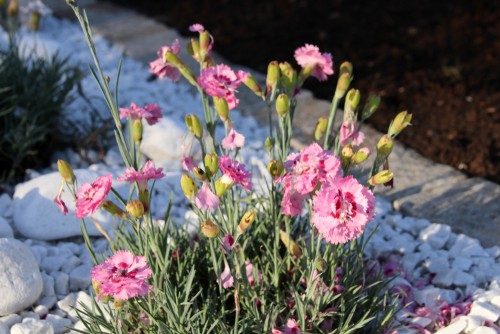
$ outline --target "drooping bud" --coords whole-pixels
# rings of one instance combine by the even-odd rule
[[[211,239],[216,238],[220,233],[220,229],[217,225],[210,221],[205,221],[201,226],[201,230],[204,236]]]
[[[143,127],[141,119],[137,119],[133,121],[132,128],[132,136],[135,142],[135,143],[140,144],[142,140],[143,131]]]
[[[382,170],[375,175],[370,178],[368,182],[369,182],[370,185],[374,186],[387,183],[391,181],[393,178],[393,174],[391,171],[387,170]]]
[[[255,220],[256,216],[256,214],[254,210],[250,209],[251,210],[246,211],[239,223],[238,228],[238,232],[240,233],[244,233],[250,226]]]
[[[104,200],[100,207],[114,216],[121,218],[125,218],[126,217],[124,211],[113,202],[110,200]]]
[[[381,102],[381,100],[380,96],[374,95],[370,95],[367,100],[364,108],[362,114],[362,120],[365,120],[369,118],[378,108]]]
[[[226,99],[222,97],[218,97],[214,96],[213,99],[214,105],[214,109],[221,119],[221,120],[225,122],[228,118],[229,114],[229,110],[228,103]]]
[[[278,113],[281,117],[284,117],[289,111],[290,107],[290,103],[289,98],[286,94],[283,93],[279,95],[278,96],[276,100],[276,109]]]
[[[64,160],[61,159],[57,161],[57,164],[59,173],[65,182],[69,184],[73,184],[76,178],[74,174],[73,170],[69,163]]]
[[[264,148],[265,146],[266,151],[271,152],[273,148],[274,144],[273,146],[273,139],[271,137],[267,137],[264,143]]]
[[[218,158],[217,153],[213,152],[205,155],[204,162],[206,173],[212,176],[216,174],[218,170]]]
[[[283,165],[280,161],[276,160],[272,160],[268,163],[267,168],[270,174],[273,179],[279,177],[283,171]]]
[[[144,215],[145,209],[144,211],[144,206],[142,202],[138,200],[133,200],[129,202],[128,202],[126,206],[126,210],[129,215],[136,219],[140,218]]]
[[[360,91],[356,89],[350,89],[347,94],[346,96],[344,109],[347,110],[351,111],[355,111],[360,101]]]
[[[386,158],[390,155],[393,149],[394,143],[393,139],[388,135],[383,135],[380,139],[377,144],[377,152],[380,157],[385,159]]]
[[[192,170],[193,173],[197,179],[201,181],[205,181],[207,177],[205,172],[202,168],[196,167],[195,166]]]
[[[291,255],[296,257],[300,257],[302,254],[302,252],[300,248],[293,239],[289,238],[289,237],[285,231],[280,230],[280,238],[283,243]]]
[[[199,35],[200,44],[199,42],[200,48],[200,54],[202,61],[204,61],[208,54],[211,41],[211,37],[208,31],[205,30],[205,31],[200,32],[200,37]]]
[[[399,113],[391,123],[388,130],[388,134],[391,138],[395,138],[400,132],[410,124],[412,118],[412,114],[407,114],[407,110]]]
[[[328,121],[327,117],[322,116],[317,121],[314,133],[314,139],[315,141],[319,141],[326,131],[328,123]]]
[[[273,61],[269,63],[267,72],[266,83],[266,98],[271,92],[271,95],[274,95],[274,91],[276,90],[277,86],[280,76],[280,70],[279,65],[277,61]]]
[[[250,73],[247,73],[244,78],[242,82],[246,86],[253,92],[258,96],[260,97],[263,95],[263,91],[261,86],[256,80]]]
[[[180,182],[183,192],[188,199],[191,200],[193,199],[198,190],[195,182],[193,178],[186,174],[182,174]]]
[[[365,147],[363,147],[356,152],[352,158],[352,162],[355,164],[359,164],[363,162],[369,157],[370,153],[370,152],[369,148]]]
[[[315,266],[318,271],[323,272],[327,269],[327,261],[322,258],[318,258],[315,262]]]
[[[196,79],[194,74],[189,67],[185,65],[182,61],[177,55],[170,51],[168,51],[163,53],[163,60],[170,63],[171,64],[179,69],[180,73],[186,78],[186,80],[194,86],[198,86]]]
[[[350,76],[348,77],[352,77],[353,70],[353,66],[351,62],[345,61],[340,66],[339,70],[339,74],[341,75],[344,73],[346,73]]]
[[[341,159],[342,167],[345,168],[349,166],[352,158],[354,154],[354,152],[351,144],[348,144],[342,148],[340,157]]]
[[[185,123],[190,132],[193,133],[193,134],[196,138],[201,139],[203,135],[203,127],[201,122],[197,116],[193,114],[191,114],[185,116]]]
[[[340,75],[337,83],[337,87],[335,93],[336,97],[339,99],[343,97],[347,91],[349,87],[350,83],[352,79],[348,73],[344,73]]]
[[[279,64],[280,71],[281,73],[280,80],[281,84],[287,93],[288,94],[294,94],[297,78],[297,73],[295,69],[287,62],[283,62]]]

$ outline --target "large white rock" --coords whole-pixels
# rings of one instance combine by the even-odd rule
[[[43,288],[43,281],[38,266],[37,261],[31,253],[28,247],[18,240],[3,237],[0,241],[0,294],[1,298],[0,307],[0,316],[6,315],[20,311],[33,304],[41,295]]]
[[[14,223],[16,228],[23,236],[34,239],[45,240],[53,240],[81,235],[81,220],[76,218],[74,214],[75,208],[75,204],[71,195],[67,189],[63,192],[62,198],[68,208],[69,212],[66,216],[61,212],[55,203],[54,200],[58,192],[61,181],[61,176],[56,172],[52,173],[46,174],[21,184],[16,187],[13,203],[14,209]],[[113,216],[102,210],[98,210],[92,217],[106,230],[111,230],[114,224]],[[86,182],[92,183],[99,175],[97,172],[87,170],[75,170],[79,186]],[[86,219],[86,222],[89,235],[94,236],[99,236],[101,235],[90,219]]]
[[[11,227],[5,219],[1,216],[0,217],[0,238],[13,238],[14,236],[13,231]]]
[[[38,320],[27,318],[22,321],[22,323],[16,324],[11,328],[11,334],[54,334],[54,331],[51,325],[47,322],[42,320]]]
[[[182,157],[182,147],[184,140],[187,131],[185,127],[181,127],[182,124],[164,116],[159,122],[152,126],[147,125],[147,123],[144,124],[144,128],[143,139],[141,145],[141,152],[151,159],[156,162],[167,161],[180,161]]]

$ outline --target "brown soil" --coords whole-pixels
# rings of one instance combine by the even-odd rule
[[[337,65],[346,59],[354,63],[356,76],[353,85],[363,92],[376,92],[383,96],[382,108],[369,122],[379,130],[385,131],[391,118],[400,111],[407,110],[413,114],[413,127],[398,137],[402,142],[434,160],[459,168],[470,175],[483,176],[500,184],[500,2],[488,0],[406,0],[367,1],[355,0],[274,0],[188,0],[178,1],[156,0],[113,0],[122,5],[127,5],[185,33],[189,33],[188,26],[196,22],[202,23],[215,38],[215,49],[232,62],[244,64],[264,73],[270,60],[292,61],[293,50],[306,43],[317,44],[323,52],[331,52]],[[337,79],[330,79],[327,85],[309,81],[309,87],[320,97],[330,99]]]

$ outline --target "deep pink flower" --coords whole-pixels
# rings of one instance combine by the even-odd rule
[[[252,184],[250,180],[251,176],[250,172],[246,170],[246,166],[243,164],[236,161],[225,155],[218,159],[219,167],[223,173],[223,177],[231,184],[239,184],[243,186],[247,191],[251,191]]]
[[[95,213],[104,200],[108,194],[111,188],[112,182],[112,175],[110,174],[99,177],[91,184],[85,183],[81,186],[76,195],[76,210],[75,214],[77,218],[83,218],[90,214]]]
[[[234,237],[230,234],[229,233],[225,235],[222,241],[224,245],[220,245],[220,247],[224,254],[226,254],[226,249],[230,251],[231,251],[235,242],[235,241]]]
[[[61,199],[62,191],[59,191],[59,192],[54,200],[57,205],[62,213],[65,215],[68,214],[68,210],[66,205],[64,201]]]
[[[241,82],[239,78],[229,66],[222,64],[214,66],[202,70],[201,74],[198,78],[198,83],[205,91],[210,96],[222,97],[226,99],[230,110],[235,108],[239,101],[235,96],[235,92]]]
[[[290,318],[289,320],[288,318],[287,324],[280,330],[273,328],[272,329],[272,333],[275,334],[300,334],[302,333],[296,321],[292,318]]]
[[[201,32],[205,31],[205,29],[203,25],[198,23],[195,23],[189,26],[189,30],[192,32]]]
[[[112,257],[108,259],[103,263],[94,267],[91,272],[92,281],[99,283],[99,293],[98,298],[102,298],[102,296],[111,296],[118,300],[125,300],[139,296],[144,296],[148,294],[150,287],[146,281],[151,277],[152,272],[146,261],[145,256],[135,256],[128,251],[120,250],[115,253]]]
[[[357,146],[361,145],[365,138],[365,136],[363,132],[359,131],[356,123],[351,121],[347,121],[342,124],[340,131],[340,146],[342,147],[349,143],[350,140],[352,140],[352,144],[356,146]]]
[[[148,123],[150,125],[157,123],[162,116],[161,108],[156,104],[149,104],[144,107],[140,107],[136,104],[132,102],[129,108],[119,108],[120,114],[120,118],[125,119],[130,118],[134,120],[137,119],[145,119]]]
[[[219,199],[210,189],[208,185],[208,183],[204,182],[201,188],[197,193],[194,199],[194,203],[199,209],[206,210],[215,210],[219,205]]]
[[[340,177],[328,180],[315,195],[313,199],[313,210],[311,221],[318,230],[327,241],[333,244],[345,243],[356,238],[363,232],[366,225],[373,219],[374,213],[374,197],[370,190],[364,187],[352,176],[349,176],[344,178]]]
[[[164,60],[164,54],[167,52],[171,52],[178,56],[180,50],[180,46],[179,42],[176,38],[171,46],[164,46],[160,48],[157,52],[158,58],[152,62],[150,62],[150,72],[155,74],[161,79],[165,77],[175,82],[179,80],[180,76],[180,71],[173,65],[169,63]]]
[[[147,186],[147,182],[152,179],[159,179],[165,176],[162,172],[163,168],[155,168],[154,163],[149,159],[139,173],[135,168],[131,167],[127,168],[125,172],[125,176],[116,178],[119,181],[124,181],[132,183],[137,181],[140,189],[145,189]]]
[[[326,80],[328,75],[332,75],[334,73],[333,69],[333,65],[332,56],[330,53],[320,53],[319,48],[316,46],[310,44],[306,44],[305,46],[296,49],[294,56],[299,65],[304,68],[312,68],[312,72],[311,75],[322,81]]]
[[[240,148],[244,146],[245,141],[245,137],[239,133],[234,130],[234,128],[231,128],[229,132],[225,138],[223,139],[221,143],[223,148],[228,150],[232,150],[236,148]]]

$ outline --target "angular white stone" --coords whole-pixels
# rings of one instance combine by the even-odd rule
[[[486,320],[493,322],[496,322],[500,316],[500,309],[499,309],[492,305],[486,302],[482,302],[476,301],[472,303],[472,304],[469,316],[475,316],[478,318]]]
[[[467,326],[467,322],[465,318],[463,317],[459,317],[454,320],[451,324],[446,327],[442,328],[435,332],[435,334],[460,334]]]
[[[9,224],[6,219],[1,216],[0,217],[0,238],[13,238],[14,236],[13,230]]]
[[[470,256],[488,256],[488,253],[483,249],[478,240],[463,234],[459,234],[456,240],[454,245],[450,248],[450,252],[454,257],[459,256],[465,255]]]
[[[54,334],[54,330],[50,324],[42,320],[36,320],[28,318],[24,319],[22,323],[15,324],[11,329],[11,334]]]
[[[91,283],[91,279],[90,274],[92,267],[88,265],[82,265],[77,267],[70,272],[69,277],[69,289],[72,291],[84,290],[88,288]]]
[[[462,256],[458,256],[454,258],[452,262],[452,267],[459,270],[468,271],[470,268],[472,264],[472,260],[470,258]]]
[[[439,224],[431,224],[420,232],[419,239],[426,242],[430,245],[435,249],[442,249],[448,240],[451,234],[451,228],[449,225]]]
[[[453,283],[458,286],[466,286],[474,283],[475,280],[473,276],[467,273],[460,270],[458,270],[453,280]]]
[[[55,295],[54,283],[55,283],[54,277],[53,277],[42,272],[41,274],[42,276],[43,284],[43,288],[42,295],[45,296],[50,296]]]
[[[2,323],[9,327],[12,327],[14,324],[22,322],[22,318],[20,315],[13,313],[15,314],[11,314],[1,317],[0,318],[0,323]]]
[[[40,245],[31,245],[30,248],[33,255],[36,259],[38,264],[41,265],[42,262],[44,258],[48,255],[48,248]]]
[[[35,312],[26,311],[22,312],[20,314],[24,322],[24,319],[29,318],[37,320],[40,320],[40,316]]]
[[[46,307],[49,309],[51,309],[57,302],[57,297],[55,296],[44,296],[38,300],[37,303]]]
[[[60,334],[65,333],[68,331],[67,327],[70,327],[72,324],[71,320],[62,317],[57,315],[49,314],[45,320],[46,322],[50,323],[53,328],[54,332],[54,334]]]
[[[11,198],[7,193],[3,193],[0,197],[0,216],[5,217],[11,217],[13,213],[12,203],[12,199]]]
[[[468,315],[468,316],[465,317],[467,321],[468,324],[466,328],[466,332],[469,333],[470,333],[478,327],[482,325],[483,321],[482,319],[478,319],[477,317]]]
[[[10,334],[10,330],[8,326],[1,322],[0,323],[0,334]]]
[[[457,272],[455,269],[450,269],[450,270],[443,272],[438,273],[435,277],[432,282],[435,284],[446,287],[448,287],[452,285],[455,279]]]
[[[43,281],[36,261],[28,247],[18,240],[8,238],[0,239],[0,294],[1,298],[0,309],[0,316],[20,311],[33,304],[39,297],[43,289]]]
[[[433,258],[427,259],[424,263],[424,267],[426,267],[429,271],[429,272],[438,274],[447,272],[450,270],[450,266],[449,262],[447,258],[439,257],[437,258]]]
[[[71,257],[67,258],[65,262],[63,264],[61,270],[65,273],[69,274],[72,270],[79,266],[82,262],[80,258],[73,255]]]
[[[490,327],[483,326],[479,326],[471,333],[474,334],[498,334],[498,332],[494,329]]]
[[[180,122],[176,122],[169,118],[163,117],[158,123],[152,126],[145,124],[144,127],[143,139],[141,145],[141,152],[151,159],[156,162],[165,161],[179,161],[182,157],[182,152],[183,138],[186,133],[185,128],[181,126]]]
[[[497,308],[500,309],[500,295],[499,295],[492,297],[490,303]]]

